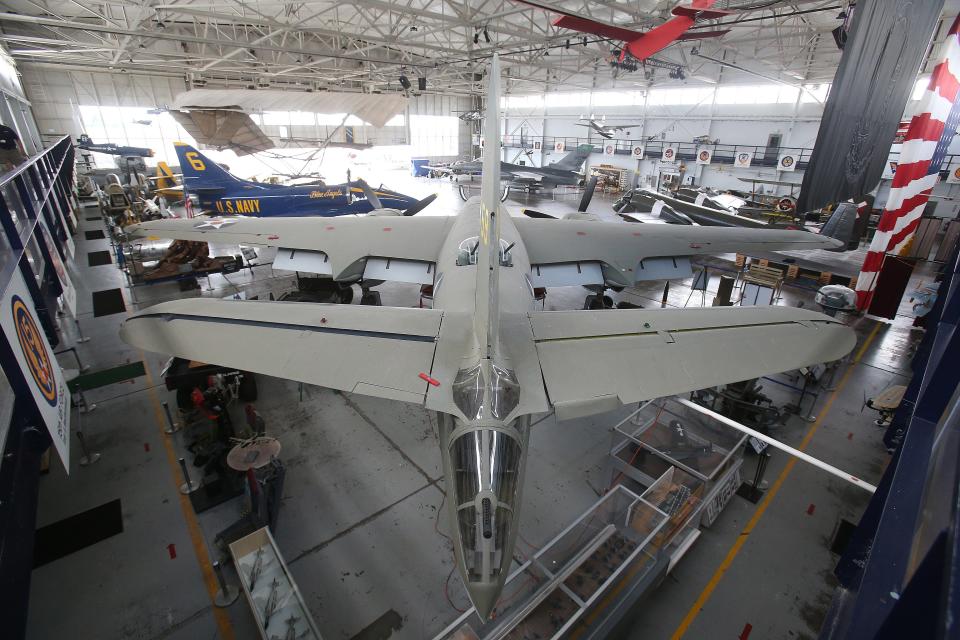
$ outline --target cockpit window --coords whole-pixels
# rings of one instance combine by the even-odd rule
[[[456,264],[460,266],[476,265],[477,261],[477,254],[479,250],[479,236],[473,236],[462,241],[458,247],[457,259]],[[501,239],[499,256],[500,262],[500,266],[511,267],[512,263],[511,249],[513,248],[513,244]]]
[[[454,495],[463,554],[471,580],[488,581],[509,568],[510,558],[504,552],[508,544],[517,496],[521,469],[521,444],[509,433],[494,429],[479,429],[462,435],[450,445],[450,456],[454,473]]]

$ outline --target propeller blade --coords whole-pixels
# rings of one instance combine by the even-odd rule
[[[417,202],[407,209],[403,211],[403,216],[411,216],[415,215],[421,211],[434,201],[437,197],[437,194],[432,194],[427,197]]]
[[[364,193],[367,199],[371,204],[374,209],[382,209],[383,206],[373,190],[365,180],[361,179],[357,179],[356,181],[359,185]]]
[[[500,198],[500,202],[504,202],[508,197],[510,192],[510,186],[506,185]]]
[[[458,185],[458,191],[459,195],[465,203],[468,199],[467,191],[464,185],[460,184],[462,185]]]
[[[598,180],[597,176],[592,176],[585,186],[584,192],[577,210],[580,212],[586,212],[594,194]]]
[[[543,212],[537,210],[531,209],[523,209],[522,213],[528,217],[540,219],[558,219],[553,216]]]

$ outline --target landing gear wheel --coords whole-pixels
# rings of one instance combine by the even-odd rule
[[[354,294],[353,290],[351,286],[345,286],[340,289],[339,294],[341,304],[351,304],[353,299]]]

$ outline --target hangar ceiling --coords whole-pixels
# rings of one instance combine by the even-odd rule
[[[613,79],[608,61],[613,43],[552,26],[552,14],[509,0],[483,0],[466,3],[456,0],[356,0],[350,4],[326,0],[302,0],[298,2],[231,0],[106,0],[4,0],[0,17],[1,39],[18,62],[76,70],[185,77],[194,86],[399,91],[399,76],[407,75],[416,91],[418,76],[427,78],[427,91],[466,95],[481,92],[484,65],[493,52],[500,51],[507,74],[507,91],[513,93],[676,84],[669,71],[682,66],[687,83],[697,84],[750,76],[743,70],[718,64],[719,59],[768,77],[796,84],[829,82],[841,55],[831,35],[845,0],[721,0],[716,6],[736,11],[732,16],[702,23],[706,29],[720,23],[731,32],[721,38],[675,44],[657,55],[651,67]],[[671,17],[672,0],[551,0],[555,6],[603,21],[643,31]]]

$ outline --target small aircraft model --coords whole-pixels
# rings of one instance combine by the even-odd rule
[[[113,143],[94,143],[90,137],[86,134],[81,134],[76,145],[79,149],[100,153],[122,156],[143,157],[151,157],[155,154],[152,149],[127,146],[120,146]]]
[[[582,179],[580,172],[581,167],[593,149],[592,145],[586,144],[567,154],[562,158],[544,167],[537,167],[500,161],[498,171],[499,177],[517,185],[530,188],[543,187],[554,187],[560,185],[577,185]],[[455,163],[445,166],[427,167],[437,173],[448,173],[452,175],[482,175],[485,165],[483,159]]]
[[[590,118],[580,118],[588,122],[582,122],[574,123],[578,126],[588,127],[594,130],[602,137],[606,139],[612,139],[615,133],[624,132],[632,128],[642,126],[639,124],[617,125],[607,125],[604,123],[605,119],[598,121],[591,116]]]
[[[724,384],[840,358],[857,344],[854,331],[832,318],[806,309],[785,307],[571,311],[538,311],[533,292],[545,272],[565,284],[584,284],[584,276],[629,287],[645,258],[743,251],[830,248],[840,243],[808,232],[655,225],[639,227],[589,220],[555,221],[513,217],[499,203],[500,162],[492,152],[484,158],[482,193],[453,216],[344,217],[333,220],[243,218],[151,221],[126,227],[132,237],[154,236],[208,242],[274,246],[321,258],[334,281],[398,280],[433,284],[434,309],[331,304],[193,299],[166,302],[141,311],[127,320],[119,332],[126,342],[144,349],[309,383],[338,390],[415,403],[436,412],[457,567],[478,614],[487,619],[494,610],[510,568],[518,530],[532,415],[554,411],[560,420],[606,412],[639,401]],[[492,149],[498,146],[500,63],[493,55],[485,127]]]
[[[253,182],[235,177],[191,146],[179,142],[174,144],[183,174],[183,185],[186,192],[195,195],[202,210],[218,214],[240,214],[261,217],[284,216],[335,216],[366,213],[384,208],[402,211],[404,215],[411,216],[425,208],[436,198],[436,193],[420,200],[383,188],[373,190],[364,180],[355,180],[344,184],[292,186]]]
[[[676,41],[680,41],[718,37],[726,34],[730,30],[701,31],[687,32],[697,21],[718,18],[730,14],[730,11],[711,9],[717,0],[695,0],[689,5],[680,5],[673,8],[672,13],[674,17],[662,24],[646,32],[640,32],[599,22],[575,13],[565,11],[551,5],[541,3],[536,0],[514,0],[520,3],[562,15],[552,25],[615,40],[626,43],[620,50],[619,63],[624,63],[628,56],[640,63]]]

